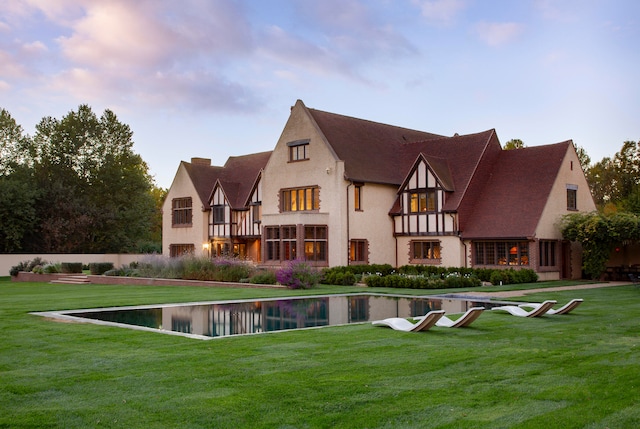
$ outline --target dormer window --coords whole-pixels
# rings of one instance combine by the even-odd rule
[[[410,213],[417,213],[434,212],[436,209],[436,194],[435,190],[430,189],[423,191],[414,191],[410,193]]]
[[[294,162],[301,161],[309,159],[309,139],[304,139],[302,140],[298,140],[287,143],[289,150],[289,162]]]

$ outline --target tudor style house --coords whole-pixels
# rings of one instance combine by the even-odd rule
[[[396,266],[411,264],[476,267],[531,268],[543,279],[577,278],[581,276],[581,252],[577,244],[563,241],[557,223],[564,214],[596,209],[572,141],[507,151],[502,149],[495,130],[449,137],[369,121],[308,108],[298,99],[273,151],[230,158],[223,167],[212,167],[209,160],[198,159],[181,163],[164,205],[163,234],[164,253],[172,256],[201,251],[210,255],[231,253],[249,258],[263,266],[279,266],[289,260],[304,259],[319,267],[356,264],[387,263]]]

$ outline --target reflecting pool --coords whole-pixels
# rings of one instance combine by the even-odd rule
[[[379,294],[347,294],[304,297],[225,301],[147,306],[123,307],[32,313],[50,318],[152,331],[203,339],[289,330],[362,323],[392,317],[412,317],[421,316],[432,310],[444,310],[447,314],[464,312],[470,308],[478,306],[488,308],[506,303],[475,298],[465,298],[445,296],[415,296]]]

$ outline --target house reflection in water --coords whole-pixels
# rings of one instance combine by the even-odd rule
[[[421,316],[432,310],[444,310],[448,313],[461,313],[474,306],[474,302],[454,299],[409,297],[370,295],[341,295],[320,297],[268,300],[199,305],[171,306],[162,308],[162,325],[158,328],[172,331],[211,337],[215,337],[327,326],[343,325],[353,323],[364,323],[379,319],[391,317],[412,317]]]

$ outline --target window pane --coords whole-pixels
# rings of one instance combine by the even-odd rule
[[[485,254],[484,250],[485,248],[484,243],[480,242],[476,242],[475,245],[475,264],[479,265],[483,265],[486,264],[485,257],[484,259]]]
[[[417,213],[418,211],[418,194],[416,193],[411,193],[410,196],[410,212],[413,213]]]
[[[426,195],[425,193],[420,193],[419,196],[419,210],[420,212],[424,212],[427,210],[427,206]]]
[[[435,192],[430,190],[427,194],[427,211],[435,211],[436,209],[435,196]]]
[[[305,201],[304,210],[312,210],[313,208],[313,188],[309,188],[305,190]]]
[[[507,256],[506,252],[507,250],[506,243],[502,242],[498,242],[497,244],[496,242],[496,251],[497,255],[496,255],[498,262],[499,265],[505,265],[507,262]]]
[[[495,243],[482,243],[485,247],[486,252],[486,256],[485,263],[489,265],[496,265],[497,263],[495,249]]]

